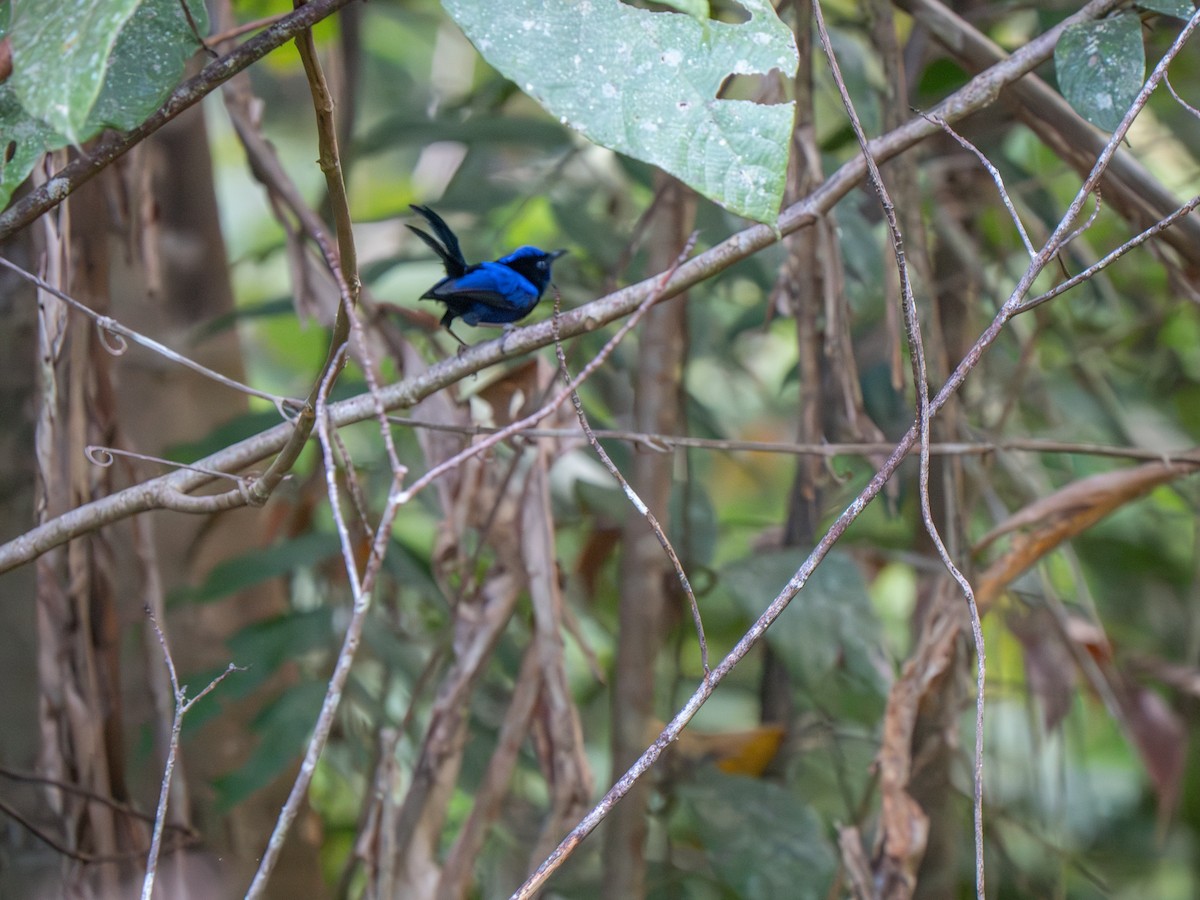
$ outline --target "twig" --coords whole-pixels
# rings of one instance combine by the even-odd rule
[[[593,433],[599,440],[618,440],[632,443],[654,452],[665,453],[677,448],[691,448],[722,452],[744,452],[817,456],[831,459],[841,456],[870,456],[889,452],[895,445],[889,442],[858,442],[804,443],[702,438],[690,436],[611,429],[593,429]],[[930,441],[931,455],[954,456],[982,456],[1005,452],[1055,453],[1137,460],[1173,461],[1194,461],[1200,454],[1200,449],[1165,452],[1146,448],[1029,438],[1014,438],[991,441]],[[475,424],[459,425],[389,415],[391,423],[422,429],[470,435],[493,434],[500,427]],[[525,437],[586,438],[585,433],[573,428],[536,428],[521,432]]]
[[[247,485],[249,480],[247,476],[240,476],[179,462],[165,458],[107,446],[89,445],[84,448],[84,454],[92,464],[104,468],[112,466],[117,457],[151,463],[156,465],[171,468],[184,469],[208,475],[215,479],[225,479],[234,481],[240,485]]]
[[[1164,82],[1172,96],[1177,102],[1195,118],[1200,119],[1200,110],[1183,99],[1178,93],[1168,77],[1164,77]]]
[[[0,265],[10,270],[39,289],[53,295],[73,309],[92,319],[96,324],[103,346],[114,356],[122,355],[127,349],[126,338],[144,347],[215,382],[250,396],[266,400],[275,406],[283,418],[288,418],[287,408],[300,408],[301,401],[265,392],[239,382],[209,368],[124,325],[107,315],[101,315],[56,287],[0,255]],[[116,335],[116,341],[110,344],[104,335]]]
[[[938,126],[962,147],[972,153],[986,169],[993,180],[1003,203],[1031,258],[1035,256],[1036,252],[1017,211],[1007,192],[1000,172],[982,152],[971,142],[961,135],[942,118],[931,115],[920,114]]]
[[[272,16],[266,17],[237,25],[217,34],[210,36],[209,44],[218,45],[239,37],[243,34],[261,29],[274,24],[284,18],[286,14],[279,14]]]
[[[1016,312],[1021,313],[1032,309],[1056,297],[1083,282],[1088,280],[1131,250],[1165,230],[1177,221],[1184,218],[1200,206],[1200,195],[1197,195],[1166,217],[1119,246],[1091,266],[1039,296],[1021,302],[1018,306]]]
[[[173,718],[166,761],[160,787],[160,793],[155,816],[150,849],[148,854],[141,896],[143,900],[152,900],[153,889],[166,819],[171,783],[178,751],[183,718],[192,707],[214,689],[233,672],[245,670],[232,663],[192,699],[187,700],[186,685],[179,684],[175,665],[165,635],[151,609],[147,605],[145,612],[162,648],[175,700],[175,713]]]
[[[626,441],[660,453],[670,452],[676,448],[691,448],[722,452],[744,452],[795,455],[810,455],[833,459],[840,456],[872,456],[889,452],[896,444],[888,442],[854,442],[804,443],[718,439],[612,429],[592,429],[597,439]],[[1200,448],[1180,451],[1162,451],[1146,448],[1029,438],[1015,438],[992,441],[930,441],[930,455],[953,456],[984,456],[1007,452],[1051,453],[1139,460],[1170,461],[1195,461],[1200,455]],[[500,427],[474,424],[456,425],[389,415],[393,423],[427,430],[476,435],[496,433]],[[521,432],[525,437],[586,438],[582,431],[572,428],[536,428]]]
[[[35,837],[65,858],[88,864],[108,864],[127,863],[143,855],[145,851],[136,849],[120,853],[108,854],[96,854],[79,850],[70,846],[29,818],[15,806],[4,799],[0,799],[0,812],[5,814]],[[115,808],[121,808],[112,798],[92,797]],[[79,787],[49,780],[57,787],[66,790]],[[122,811],[130,815],[136,815],[149,821],[150,816],[127,809]],[[183,832],[194,841],[196,835]]]
[[[688,599],[697,634],[703,671],[706,679],[710,673],[707,644],[698,603],[682,564],[678,556],[661,525],[600,444],[586,416],[578,390],[572,390],[570,395],[579,423],[592,447],[604,465],[618,482],[630,503],[645,519],[674,567],[682,589]],[[566,384],[571,384],[571,378],[562,344],[556,333],[555,348],[561,373]],[[683,262],[696,238],[694,233],[687,246],[677,259],[676,266]],[[561,308],[561,296],[555,291],[554,321],[557,321]]]
[[[191,31],[197,42],[207,55],[215,59],[219,56],[205,41],[204,37],[200,33],[198,25],[194,17],[188,4],[188,0],[179,0],[179,4],[182,10]]]

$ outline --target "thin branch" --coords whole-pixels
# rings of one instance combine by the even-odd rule
[[[674,567],[680,585],[688,599],[696,630],[701,657],[702,667],[706,678],[710,672],[707,643],[698,603],[682,564],[664,530],[657,519],[623,475],[599,442],[589,423],[577,390],[572,390],[570,397],[581,427],[594,451],[619,484],[631,504],[645,519]],[[555,350],[564,382],[571,385],[571,378],[562,342],[556,339]],[[677,259],[677,264],[682,263],[695,239],[694,234],[688,245]],[[561,298],[556,290],[554,319],[557,320],[560,310]]]
[[[65,858],[88,864],[104,864],[127,863],[143,855],[144,851],[136,849],[116,854],[95,854],[73,848],[46,829],[40,826],[7,800],[0,799],[0,812],[7,815],[28,832]],[[69,790],[72,786],[60,784],[56,786]],[[196,835],[189,835],[195,841]]]
[[[930,460],[930,418],[929,390],[925,355],[918,314],[905,257],[902,237],[891,198],[877,166],[869,151],[867,139],[843,78],[827,32],[819,0],[812,0],[813,13],[821,43],[847,114],[860,145],[887,223],[900,280],[903,309],[918,406],[917,424],[920,435],[919,495],[924,526],[946,569],[959,585],[967,601],[977,660],[973,815],[974,822],[976,894],[978,900],[986,900],[984,855],[983,806],[985,681],[986,677],[985,647],[980,616],[972,586],[953,561],[933,518],[929,494]],[[1033,258],[1037,256],[1008,199],[998,172],[988,163],[989,170],[995,173],[996,183]]]
[[[1001,174],[994,164],[971,142],[961,135],[943,119],[932,116],[925,116],[939,127],[962,147],[972,153],[984,167],[992,178],[1002,201],[1031,258],[1036,255],[1036,251],[1004,184]]]
[[[677,448],[691,448],[722,452],[745,452],[817,456],[831,459],[841,456],[870,456],[889,452],[895,445],[889,442],[860,442],[808,443],[716,439],[614,429],[592,429],[597,439],[626,441],[651,451],[665,453]],[[1195,461],[1200,458],[1200,448],[1181,451],[1163,451],[1144,448],[1030,438],[1016,438],[991,441],[930,441],[931,455],[954,456],[982,456],[1005,452],[1051,453],[1107,457],[1135,460],[1174,461]],[[475,424],[457,425],[389,415],[390,422],[415,428],[469,435],[491,434],[500,431],[500,427]],[[575,438],[586,439],[586,434],[575,428],[531,428],[521,433],[526,437]]]
[[[1200,110],[1183,99],[1176,90],[1168,77],[1163,80],[1173,98],[1186,110],[1195,118],[1200,119]]]
[[[218,54],[205,42],[204,36],[200,33],[198,25],[194,17],[188,4],[188,0],[179,0],[179,4],[185,17],[191,31],[197,42],[208,55],[214,58],[218,58]]]
[[[1071,244],[1077,238],[1083,235],[1094,224],[1098,217],[1102,206],[1102,199],[1098,186],[1094,192],[1095,203],[1093,208],[1087,219],[1062,240],[1062,246],[1065,247]]]
[[[209,37],[208,44],[215,46],[227,42],[252,31],[256,31],[274,24],[284,18],[287,14],[279,14],[246,22]]]
[[[153,823],[154,817],[125,802],[119,801],[112,797],[91,790],[81,785],[33,773],[20,772],[0,765],[0,776],[17,782],[47,785],[65,793],[73,794],[104,805],[115,811],[131,818],[139,819],[147,823]],[[192,840],[200,838],[199,833],[189,827],[180,825],[168,825],[167,827],[178,832],[186,839]],[[143,851],[136,851],[128,855],[132,856],[141,856]]]
[[[1166,217],[1124,243],[1088,268],[1037,297],[1031,298],[1020,303],[1016,311],[1018,313],[1026,312],[1056,297],[1083,282],[1089,280],[1099,272],[1136,247],[1170,227],[1175,222],[1184,218],[1200,206],[1200,195],[1197,195]]]
[[[208,475],[215,479],[223,479],[232,480],[242,486],[248,486],[249,480],[248,476],[238,476],[198,466],[190,465],[165,458],[112,447],[89,445],[84,448],[84,454],[93,465],[103,468],[111,467],[117,458],[121,458],[152,463],[158,466],[169,468],[184,469]]]
[[[154,884],[165,825],[171,784],[177,757],[183,718],[192,707],[214,689],[234,671],[245,671],[232,663],[192,699],[187,699],[186,686],[180,685],[172,655],[165,635],[148,605],[145,611],[162,649],[175,699],[175,712],[172,723],[166,761],[160,785],[160,793],[155,815],[150,848],[148,854],[141,896],[142,900],[152,900]]]
[[[287,418],[287,408],[300,408],[301,401],[265,392],[239,382],[209,368],[187,357],[149,337],[125,326],[112,317],[99,314],[56,287],[1,256],[0,265],[10,270],[42,291],[52,294],[73,309],[92,319],[95,323],[101,338],[101,344],[115,357],[125,353],[127,349],[126,338],[217,383],[250,396],[266,400],[275,406],[283,418]],[[117,336],[113,343],[107,342],[106,335]]]

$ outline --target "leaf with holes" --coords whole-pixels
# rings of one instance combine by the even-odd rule
[[[130,130],[154,112],[180,80],[186,62],[198,45],[178,0],[15,0],[0,7],[0,37],[8,36],[12,49],[13,74],[0,88],[0,204],[5,204],[44,153],[73,144],[80,145],[106,127]],[[202,0],[187,0],[198,28],[207,30],[207,17]]]
[[[1055,64],[1058,83],[1064,97],[1080,115],[1101,129],[1114,131],[1133,102],[1143,83],[1145,70],[1145,60],[1140,21],[1136,15],[1126,14],[1099,21],[1082,23],[1068,27],[1061,36],[1055,49]]]
[[[596,143],[661,168],[733,212],[764,222],[774,220],[781,204],[795,104],[766,104],[718,97],[730,76],[780,71],[789,78],[797,69],[798,55],[791,30],[779,20],[768,0],[738,0],[750,19],[740,24],[703,20],[675,12],[653,12],[613,0],[547,4],[537,0],[512,0],[499,15],[492,0],[444,0],[444,6],[487,61],[563,122]]]

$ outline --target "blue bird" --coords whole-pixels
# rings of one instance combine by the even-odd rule
[[[412,225],[406,225],[441,258],[447,274],[420,297],[445,303],[446,310],[440,322],[463,348],[468,345],[451,330],[451,322],[458,317],[470,325],[503,325],[507,328],[530,313],[539,301],[550,281],[552,262],[568,251],[562,250],[548,252],[532,246],[523,246],[496,261],[468,264],[462,254],[457,237],[440,216],[427,206],[411,205],[412,209],[427,220],[436,237]]]

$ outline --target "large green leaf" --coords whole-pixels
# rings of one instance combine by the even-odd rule
[[[128,130],[140,123],[159,106],[181,78],[186,60],[196,51],[196,41],[178,0],[12,0],[7,31],[12,46],[13,74],[0,88],[0,203],[4,204],[45,152],[85,141],[106,127]],[[207,14],[202,0],[188,0],[188,5],[201,31],[207,30]]]
[[[1116,128],[1134,100],[1143,83],[1145,70],[1145,58],[1139,17],[1132,14],[1124,14],[1107,19],[1073,25],[1065,29],[1055,48],[1056,75],[1063,96],[1082,117],[1103,130],[1111,131]]]
[[[106,126],[125,131],[140,124],[163,103],[182,78],[187,61],[198,49],[197,41],[178,0],[143,0],[121,31],[109,60],[102,88],[88,117],[85,132],[93,135]],[[207,30],[206,10],[202,0],[190,0],[188,5],[203,35]]]
[[[73,143],[81,143],[86,137],[84,127],[103,85],[113,49],[122,30],[138,8],[139,0],[93,0],[81,3],[76,0],[12,0],[10,35],[13,58],[13,73],[10,83],[22,107]]]
[[[1137,8],[1156,12],[1184,20],[1188,20],[1197,11],[1190,0],[1143,0],[1136,4]]]
[[[444,0],[444,6],[487,61],[560,119],[596,143],[660,167],[727,209],[760,221],[773,221],[781,202],[794,114],[793,104],[766,105],[742,100],[717,99],[723,83],[732,75],[763,73],[778,69],[788,77],[795,72],[799,58],[791,31],[779,20],[768,0],[738,0],[750,15],[744,24],[727,24],[673,12],[652,12],[612,0],[546,4],[538,0],[512,0],[500,12],[491,0]]]

